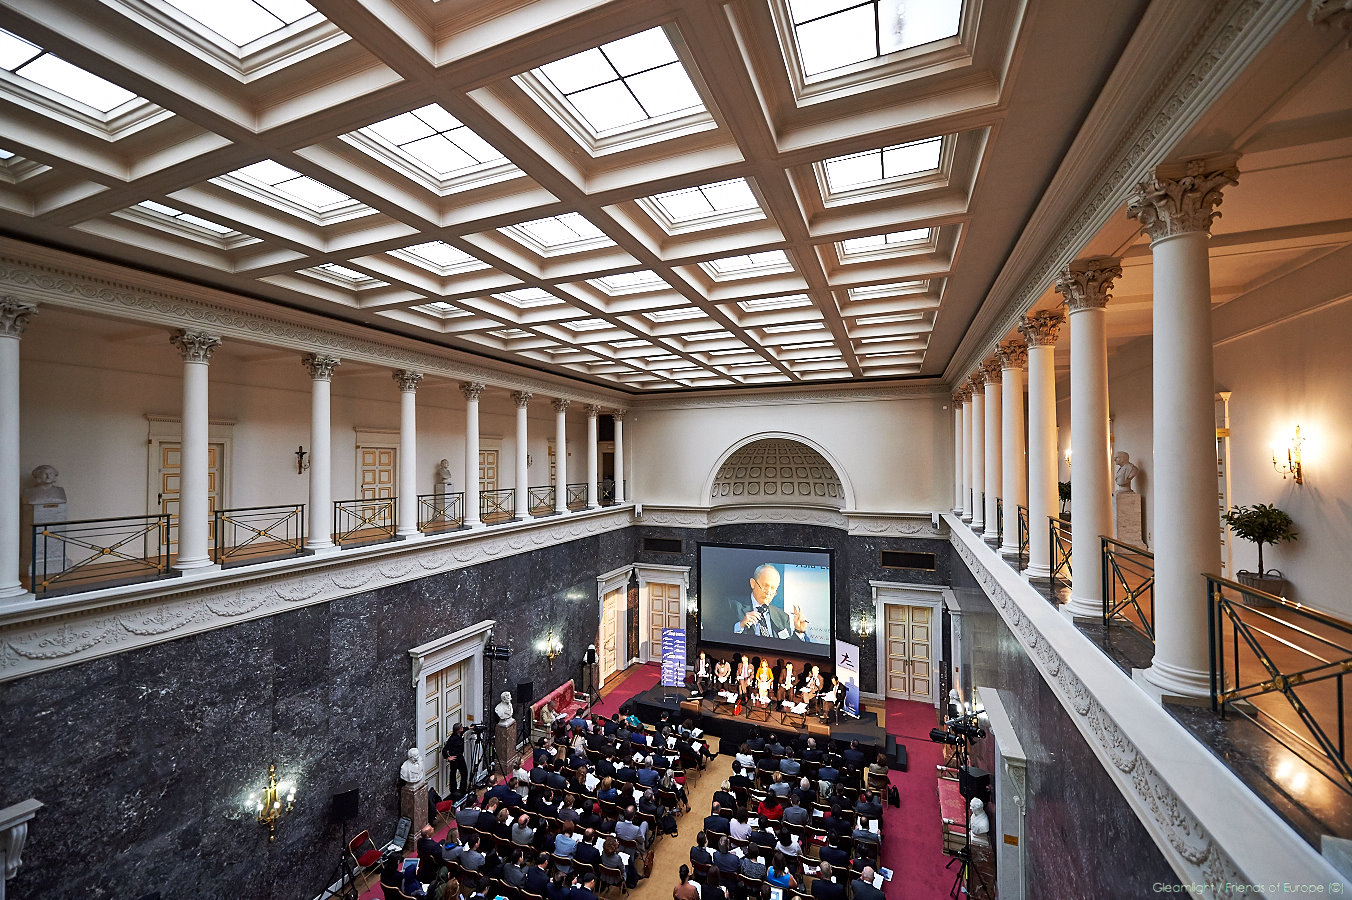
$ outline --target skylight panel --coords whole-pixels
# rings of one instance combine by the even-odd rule
[[[586,319],[565,321],[560,324],[574,332],[585,332],[605,329],[611,327],[611,323],[599,318],[590,318]]]
[[[0,147],[0,161],[7,161],[11,159],[16,158],[16,154]]]
[[[811,299],[804,293],[780,297],[764,298],[743,301],[739,301],[737,305],[745,312],[752,313],[804,307],[813,305]]]
[[[956,35],[961,17],[962,0],[870,0],[851,2],[840,0],[787,0],[803,76],[806,80],[814,80],[834,70]]]
[[[908,246],[924,244],[932,236],[932,229],[922,228],[842,240],[838,245],[841,257],[872,255]]]
[[[432,104],[371,125],[360,131],[380,138],[402,151],[437,175],[445,177],[483,166],[498,164],[505,160],[502,154],[438,105]]]
[[[184,223],[191,224],[220,236],[239,234],[234,228],[220,224],[154,201],[143,201],[135,206],[144,210],[148,210]]]
[[[0,67],[98,112],[106,114],[132,100],[138,99],[136,94],[83,69],[73,65],[34,44],[7,31],[0,30]]]
[[[747,181],[741,177],[725,181],[653,195],[641,200],[663,220],[673,226],[688,226],[706,223],[705,227],[721,224],[724,217],[730,221],[748,221],[765,217]]]
[[[901,313],[895,314],[861,317],[855,320],[856,324],[861,326],[891,324],[921,321],[925,318],[923,313]]]
[[[689,306],[643,313],[643,315],[651,321],[661,323],[666,322],[692,320],[705,317],[703,312],[697,308]]]
[[[400,249],[393,252],[417,264],[445,274],[471,271],[489,267],[485,263],[470,254],[442,241],[430,241]]]
[[[794,323],[779,325],[773,325],[765,326],[761,329],[768,334],[773,334],[790,333],[808,331],[821,331],[825,328],[818,322],[805,322],[803,323]]]
[[[632,339],[634,340],[610,341],[610,346],[615,349],[632,349],[651,346],[650,342],[642,339]]]
[[[905,281],[859,287],[848,289],[847,294],[851,300],[869,299],[878,297],[918,293],[923,292],[929,284],[925,281]]]
[[[613,241],[580,213],[569,212],[558,216],[553,216],[513,225],[501,230],[547,255],[556,255],[599,248],[614,245]]]
[[[473,316],[472,312],[462,309],[444,301],[434,301],[430,303],[410,307],[415,310],[431,313],[445,319]]]
[[[828,192],[833,194],[910,177],[938,170],[943,140],[936,137],[905,144],[888,146],[874,150],[827,159],[822,164]]]
[[[543,289],[534,287],[528,287],[511,291],[492,294],[497,298],[523,309],[550,305],[559,303],[558,298]]]
[[[688,343],[691,342],[722,339],[729,339],[735,337],[732,333],[725,330],[715,330],[717,331],[699,332],[682,335],[683,340]]]
[[[265,160],[234,171],[229,175],[250,181],[284,196],[312,210],[320,211],[343,204],[356,202],[350,197],[318,181],[271,160]]]
[[[622,273],[588,280],[590,283],[612,296],[664,289],[669,289],[669,285],[652,270],[641,270],[636,272]]]
[[[657,27],[562,59],[533,70],[531,74],[596,138],[635,126],[705,112],[703,101],[663,29]]]
[[[716,278],[741,278],[769,272],[792,271],[792,266],[783,250],[775,250],[722,258],[709,261],[700,264],[707,272]]]
[[[169,4],[226,40],[240,47],[273,33],[317,11],[303,0],[164,0]]]

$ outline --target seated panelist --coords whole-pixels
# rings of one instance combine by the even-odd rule
[[[797,677],[795,673],[793,663],[789,662],[785,664],[778,683],[777,700],[786,701],[797,702]]]
[[[739,694],[745,695],[751,693],[751,687],[755,672],[747,655],[742,655],[736,671],[736,679]]]
[[[757,698],[764,703],[768,703],[774,686],[774,675],[767,661],[762,660],[756,672],[756,684]]]
[[[732,681],[732,667],[730,662],[726,659],[720,659],[714,667],[714,680],[721,690],[726,690]]]

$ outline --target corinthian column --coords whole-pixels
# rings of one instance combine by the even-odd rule
[[[213,566],[209,553],[210,512],[209,495],[209,459],[208,366],[211,355],[221,342],[218,336],[182,330],[169,339],[179,350],[184,362],[178,541],[178,553],[174,568],[184,570]]]
[[[586,492],[588,509],[596,508],[599,504],[598,499],[598,482],[599,478],[598,459],[598,422],[601,406],[594,404],[589,404],[586,408],[586,418],[588,446],[587,453],[587,488]]]
[[[1002,487],[1001,440],[1001,385],[1002,375],[999,361],[993,357],[982,364],[981,371],[984,377],[984,469],[985,475],[984,488],[985,500],[983,540],[995,541],[999,539],[998,504]]]
[[[311,354],[301,360],[312,378],[312,404],[308,518],[309,524],[306,548],[312,551],[326,551],[335,548],[332,538],[331,428],[331,377],[340,360],[335,357]]]
[[[1168,694],[1201,698],[1209,693],[1209,653],[1205,573],[1220,573],[1215,477],[1214,385],[1208,248],[1209,230],[1224,187],[1235,184],[1238,173],[1231,159],[1210,166],[1196,161],[1172,170],[1163,167],[1137,187],[1128,205],[1128,215],[1138,220],[1151,238],[1153,273],[1153,458],[1162,463],[1153,470],[1155,513],[1155,613],[1156,653],[1145,679]]]
[[[36,305],[24,302],[13,296],[2,296],[0,300],[0,598],[27,598],[28,594],[20,580],[20,498],[20,376],[19,343],[29,320],[37,311]]]
[[[997,355],[1001,368],[1002,384],[1001,412],[1003,515],[1003,540],[1000,550],[1002,556],[1017,557],[1020,551],[1018,520],[1019,507],[1027,505],[1027,478],[1025,454],[1025,440],[1023,371],[1027,362],[1027,347],[1022,339],[1012,339],[1000,345]]]
[[[1048,518],[1057,512],[1057,464],[1054,359],[1055,344],[1064,318],[1061,312],[1041,311],[1026,316],[1018,326],[1028,345],[1028,464],[1029,558],[1026,574],[1032,578],[1050,578]]]
[[[515,488],[515,518],[523,519],[529,516],[528,476],[528,406],[533,394],[519,390],[511,395],[516,407]]]
[[[561,514],[567,512],[567,460],[566,437],[566,414],[570,401],[566,399],[556,398],[552,402],[556,417],[555,458],[555,511]]]
[[[963,503],[964,487],[963,450],[965,438],[963,424],[963,397],[961,391],[957,391],[952,396],[952,406],[954,421],[954,487],[955,491],[953,512],[955,516],[961,516]]]
[[[615,410],[612,414],[614,422],[614,469],[615,475],[614,496],[616,504],[623,504],[626,500],[624,469],[624,449],[623,432],[624,410]]]
[[[479,398],[486,386],[481,383],[463,382],[459,386],[466,399],[466,432],[465,436],[466,454],[465,508],[464,523],[466,527],[473,528],[481,525],[479,491],[480,481],[479,420]]]
[[[1108,385],[1106,328],[1106,308],[1114,280],[1122,271],[1116,259],[1096,258],[1074,262],[1057,277],[1056,290],[1064,296],[1070,327],[1071,355],[1071,441],[1076,461],[1071,473],[1072,565],[1071,597],[1063,610],[1072,615],[1097,618],[1102,616],[1103,591],[1100,535],[1111,535],[1111,483],[1108,432]]]
[[[400,391],[400,436],[397,534],[408,538],[419,534],[417,525],[418,505],[416,489],[417,467],[416,390],[424,375],[408,370],[391,373]]]
[[[969,389],[971,393],[970,410],[971,431],[969,440],[971,461],[971,482],[970,486],[972,515],[971,528],[978,534],[983,533],[985,522],[983,497],[985,473],[985,464],[984,455],[985,449],[984,376],[980,370],[968,377]]]
[[[960,389],[962,400],[962,482],[961,517],[963,521],[970,522],[972,518],[972,419],[971,388],[965,382]]]

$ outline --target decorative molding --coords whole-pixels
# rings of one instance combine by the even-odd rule
[[[1162,169],[1137,184],[1128,202],[1127,216],[1138,220],[1153,242],[1186,233],[1200,232],[1209,234],[1211,222],[1220,215],[1216,208],[1222,203],[1222,188],[1237,184],[1238,170],[1233,164],[1210,165],[1204,160],[1188,161],[1182,176],[1172,177]]]
[[[585,408],[586,417],[590,419],[598,418],[602,411],[602,406],[598,404],[587,404]]]
[[[1127,676],[967,527],[945,514],[951,529],[950,543],[1009,628],[1184,884],[1197,885],[1199,897],[1230,897],[1227,887],[1239,884],[1322,883],[1352,886],[1240,781],[1218,758],[1129,680]],[[1193,808],[1205,809],[1205,820]]]
[[[768,505],[725,505],[709,510],[707,518],[707,527],[734,524],[769,523],[785,523],[829,527],[845,530],[848,522],[839,509],[825,507]],[[645,518],[648,509],[645,505]]]
[[[1049,347],[1054,346],[1059,336],[1060,327],[1065,321],[1064,314],[1059,311],[1044,310],[1026,315],[1017,327],[1030,347]]]
[[[1021,338],[1012,338],[999,345],[995,352],[996,357],[999,361],[1002,369],[1021,370],[1027,367],[1027,343]]]
[[[1000,360],[994,355],[981,364],[981,369],[986,387],[996,386],[1000,385],[1002,381],[1002,366]]]
[[[0,859],[3,859],[3,880],[8,881],[15,877],[22,863],[21,855],[26,842],[29,823],[44,804],[34,798],[30,798],[0,810]],[[5,885],[0,881],[0,900],[5,896]]]
[[[936,526],[930,513],[898,514],[889,514],[852,511],[846,511],[844,515],[847,521],[847,531],[851,535],[875,537],[914,538],[942,539],[947,537],[947,531],[942,524]]]
[[[0,682],[295,609],[476,565],[485,562],[622,528],[632,525],[632,508],[627,505],[503,525],[412,542],[397,542],[204,574],[0,608]]]
[[[511,396],[515,406],[519,409],[527,408],[529,403],[533,396],[533,393],[522,391],[513,392]]]
[[[1073,262],[1056,277],[1055,290],[1064,296],[1067,309],[1071,314],[1088,309],[1103,309],[1111,299],[1111,291],[1115,278],[1120,277],[1122,272],[1119,260],[1101,257]]]
[[[21,338],[32,316],[37,314],[37,304],[27,303],[14,296],[5,295],[0,297],[0,337]]]
[[[788,405],[804,403],[859,402],[919,399],[943,399],[950,390],[937,381],[926,381],[913,384],[891,384],[868,387],[856,385],[834,389],[827,388],[783,391],[769,391],[753,395],[741,394],[685,395],[636,398],[633,403],[637,408],[663,410]]]
[[[617,423],[623,421],[627,411],[623,409],[616,409],[611,411],[611,416]]]
[[[644,504],[641,522],[645,525],[688,528],[707,528],[709,523],[709,510],[703,508],[672,506],[659,506]]]
[[[979,365],[976,370],[969,375],[967,382],[971,395],[984,394],[985,379],[983,370]]]
[[[420,381],[424,378],[424,374],[409,370],[401,370],[392,373],[392,377],[401,392],[415,392]]]
[[[170,336],[170,341],[179,351],[184,362],[207,364],[216,349],[222,344],[221,337],[201,332],[191,332],[187,330],[181,330]]]
[[[340,359],[332,356],[313,354],[305,355],[301,360],[302,364],[308,371],[312,380],[321,381],[327,381],[331,379],[334,369],[342,363]]]
[[[1307,14],[1307,19],[1312,23],[1321,28],[1337,28],[1349,33],[1349,37],[1344,46],[1352,49],[1352,0],[1312,0],[1310,9]]]
[[[569,399],[559,398],[552,399],[552,406],[556,413],[566,413],[569,407],[570,403]]]
[[[459,387],[467,402],[472,402],[477,403],[481,395],[486,388],[485,384],[477,382],[460,382]]]

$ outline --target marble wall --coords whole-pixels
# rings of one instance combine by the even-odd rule
[[[0,721],[5,722],[0,768],[0,807],[33,796],[46,804],[33,823],[18,877],[8,885],[12,896],[142,897],[307,898],[318,896],[339,862],[343,830],[329,821],[332,789],[352,779],[361,785],[360,812],[349,833],[366,827],[383,843],[397,820],[397,769],[414,736],[415,706],[409,649],[490,617],[502,623],[494,637],[512,645],[512,660],[494,668],[495,692],[532,679],[539,689],[579,674],[581,653],[594,638],[597,603],[595,575],[633,561],[633,529],[625,529],[505,559],[0,684]],[[263,786],[270,762],[299,780],[296,807],[279,822],[275,844],[245,808],[247,795]],[[553,667],[531,646],[552,625],[566,650]]]
[[[1027,756],[1027,805],[1024,842],[1027,897],[1148,897],[1160,892],[1156,885],[1179,886],[1177,876],[1013,634],[1009,630],[960,558],[952,557],[952,587],[962,611],[963,658],[957,661],[967,674],[966,684],[998,686],[1017,736]],[[972,762],[990,772],[994,766],[993,738],[987,737],[972,746]]]

